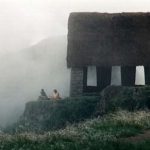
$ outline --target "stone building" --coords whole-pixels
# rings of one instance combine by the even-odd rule
[[[68,25],[68,37],[67,60],[67,64],[68,68],[71,68],[71,75],[70,96],[76,96],[81,95],[88,92],[96,92],[100,91],[111,83],[111,71],[112,66],[121,66],[121,81],[123,86],[135,86],[135,78],[136,66],[140,65],[144,66],[145,74],[145,84],[150,84],[150,27],[150,13],[115,13],[111,14],[107,13],[87,13],[71,13],[69,18]],[[87,86],[87,66],[96,66],[97,82],[97,86]]]

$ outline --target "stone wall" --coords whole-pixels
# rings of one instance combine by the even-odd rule
[[[76,96],[81,96],[83,93],[83,68],[71,68],[71,75],[70,90],[70,96],[73,96],[71,97]]]

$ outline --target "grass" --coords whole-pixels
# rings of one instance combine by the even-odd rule
[[[19,125],[14,125],[14,127],[10,126],[10,131],[13,130],[13,133],[16,130],[20,131],[25,130],[39,132],[43,131],[56,130],[61,128],[65,128],[68,124],[76,123],[86,119],[92,117],[95,111],[97,105],[100,100],[100,96],[84,96],[82,97],[66,98],[62,100],[52,101],[54,100],[36,101],[28,102],[26,105],[25,111],[23,115],[21,120],[17,123]]]
[[[101,118],[87,120],[84,122],[65,127],[65,129],[54,131],[45,132],[44,134],[39,134],[28,132],[29,133],[12,134],[14,135],[6,134],[0,134],[0,150],[57,150],[107,150],[146,150],[150,150],[150,140],[146,141],[142,141],[137,143],[133,143],[125,142],[120,139],[136,135],[150,128],[150,112],[142,111],[133,112],[121,111],[117,111],[119,112],[109,114]]]

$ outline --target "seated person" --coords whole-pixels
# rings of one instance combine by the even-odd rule
[[[41,94],[38,99],[39,100],[48,100],[49,99],[45,91],[43,90],[45,89],[41,89],[41,93],[40,91]]]
[[[50,96],[50,99],[57,100],[61,99],[61,98],[58,91],[55,89],[54,88],[52,96]]]

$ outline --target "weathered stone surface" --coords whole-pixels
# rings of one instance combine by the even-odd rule
[[[81,96],[83,93],[83,68],[71,68],[71,75],[70,90],[70,96],[73,96],[71,97],[76,96]]]

